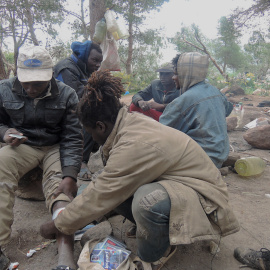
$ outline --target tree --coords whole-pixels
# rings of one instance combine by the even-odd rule
[[[251,7],[244,9],[236,9],[230,17],[230,20],[235,24],[236,28],[240,29],[241,28],[245,26],[247,27],[248,26],[253,23],[253,19],[259,17],[265,17],[269,19],[270,5],[270,1],[268,0],[253,0],[253,4]]]
[[[223,77],[228,81],[228,77],[225,73],[220,67],[217,62],[212,55],[210,43],[202,34],[199,29],[199,27],[194,24],[190,27],[192,28],[186,27],[182,27],[180,32],[177,33],[174,38],[171,39],[171,42],[177,46],[179,53],[197,51],[207,54],[214,65],[218,70]]]
[[[243,57],[240,46],[237,44],[239,39],[241,35],[239,31],[235,28],[233,22],[225,17],[222,17],[219,21],[218,33],[218,37],[215,41],[215,46],[214,50],[217,61],[222,67],[223,74],[227,72],[226,71],[227,67],[233,68],[233,69],[241,67]]]
[[[94,35],[95,27],[96,23],[103,18],[106,11],[107,6],[105,0],[89,0],[90,19],[90,28],[89,30],[91,38],[92,39]]]
[[[168,0],[126,0],[122,1],[118,0],[112,0],[108,3],[117,13],[121,14],[126,21],[129,33],[128,43],[127,44],[128,48],[127,52],[127,56],[124,61],[125,61],[125,67],[127,74],[132,74],[134,66],[134,55],[136,55],[136,51],[140,50],[140,46],[148,41],[147,45],[148,44],[153,44],[160,39],[155,40],[155,36],[151,35],[152,39],[150,42],[149,37],[144,34],[141,28],[145,19],[147,14],[151,11],[157,10],[161,7],[163,3],[170,1]]]
[[[254,31],[248,42],[249,43],[244,46],[245,51],[251,55],[252,56],[250,64],[250,69],[251,67],[252,72],[256,74],[257,78],[260,78],[266,75],[267,72],[270,67],[270,43],[265,40],[267,36],[263,33],[259,31]]]
[[[40,42],[36,35],[36,30],[39,30],[52,36],[56,36],[55,24],[59,24],[64,20],[63,5],[67,0],[56,0],[52,1],[40,0],[0,0],[0,34],[3,39],[1,45],[1,49],[3,44],[8,43],[8,42],[13,44],[14,60],[14,69],[16,74],[18,52],[19,48],[26,42],[32,43],[39,46]]]

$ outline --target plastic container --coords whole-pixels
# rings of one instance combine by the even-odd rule
[[[101,20],[96,23],[94,36],[93,37],[93,41],[94,41],[99,44],[101,44],[101,43],[105,37],[107,29],[107,27],[106,23],[105,18],[102,18]]]
[[[242,158],[237,160],[234,167],[237,173],[242,176],[251,176],[261,174],[264,170],[266,166],[266,162],[260,158],[258,157],[248,157],[246,158]]]
[[[105,13],[104,18],[105,16],[107,26],[107,30],[112,33],[115,32],[117,32],[118,28],[116,20],[115,16],[116,18],[115,12],[114,12],[111,10],[107,10]]]
[[[228,116],[231,117],[237,117],[237,124],[236,128],[238,128],[242,126],[243,119],[244,113],[244,108],[242,102],[241,102],[237,104],[235,104],[233,105],[233,109],[230,115]]]

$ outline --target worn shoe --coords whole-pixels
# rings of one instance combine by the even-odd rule
[[[270,270],[270,251],[267,249],[263,248],[258,251],[252,249],[246,248],[239,248],[239,247],[234,250],[234,256],[237,260],[251,268],[262,270]]]
[[[126,236],[129,238],[136,238],[136,234],[137,226],[134,224],[132,224],[128,229],[126,232]]]
[[[1,251],[0,249],[0,270],[7,270],[10,264],[10,261]]]

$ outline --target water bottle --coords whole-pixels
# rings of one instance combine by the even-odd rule
[[[99,44],[102,42],[105,37],[107,29],[106,22],[104,18],[101,19],[101,20],[96,23],[94,36],[93,37],[93,41],[94,41]]]
[[[248,157],[246,158],[242,158],[237,160],[234,167],[237,173],[242,176],[251,176],[261,174],[264,170],[266,166],[266,162],[260,158],[258,157]]]

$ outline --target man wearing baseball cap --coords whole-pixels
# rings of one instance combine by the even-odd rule
[[[132,103],[130,106],[130,111],[137,111],[149,116],[158,121],[159,121],[159,118],[167,105],[169,103],[177,97],[179,96],[179,90],[175,86],[174,82],[172,78],[174,74],[173,65],[166,63],[156,70],[159,74],[160,79],[152,81],[150,85],[148,85],[145,89],[140,91],[132,97]]]
[[[81,166],[82,150],[82,135],[81,126],[75,112],[78,100],[75,90],[61,82],[57,81],[52,77],[53,71],[53,63],[48,51],[38,46],[31,46],[19,51],[17,66],[17,77],[0,81],[0,141],[8,144],[0,149],[0,270],[7,270],[10,260],[1,252],[1,247],[9,242],[13,217],[13,209],[15,197],[15,191],[18,186],[19,179],[28,172],[39,165],[43,170],[42,184],[47,207],[52,214],[54,219],[76,195],[77,191],[76,178]],[[60,233],[57,238],[59,256],[57,270],[64,269],[75,269],[76,265],[73,259],[73,236],[67,236]]]

